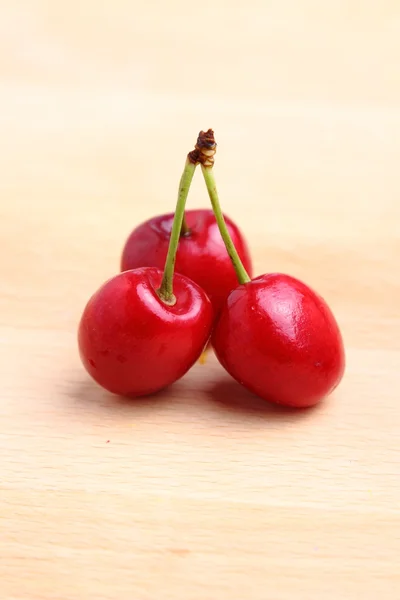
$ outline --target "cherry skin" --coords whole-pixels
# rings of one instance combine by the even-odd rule
[[[219,313],[228,295],[237,285],[237,277],[218,228],[214,214],[211,209],[198,209],[185,211],[185,217],[189,232],[181,236],[176,256],[175,270],[196,282],[208,295],[214,308],[215,314]],[[158,216],[146,221],[133,230],[126,242],[122,252],[121,265],[121,271],[146,266],[154,266],[163,269],[168,248],[169,239],[174,215],[172,213]],[[251,276],[252,268],[251,259],[246,242],[239,229],[230,219],[225,217],[227,226],[238,253],[246,270]]]
[[[342,337],[333,314],[323,299],[305,284],[291,276],[280,274],[267,274],[238,286],[228,297],[212,336],[213,347],[219,361],[232,376],[249,390],[265,400],[291,407],[302,408],[313,406],[337,387],[343,376],[345,365],[345,357]]]
[[[112,393],[133,397],[149,395],[171,384],[183,376],[199,358],[210,336],[213,318],[212,306],[204,291],[189,279],[179,274],[174,275],[174,294],[176,301],[174,305],[167,305],[157,294],[164,273],[156,268],[141,268],[123,272],[110,279],[91,297],[84,310],[78,329],[78,342],[81,359],[87,371],[98,384]]]

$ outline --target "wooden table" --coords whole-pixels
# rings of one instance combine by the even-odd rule
[[[400,9],[397,2],[316,1],[183,2],[12,1],[0,7],[1,54],[0,111],[1,134],[0,427],[0,597],[5,600],[390,600],[400,597],[400,201],[399,165],[400,145]],[[184,160],[200,129],[213,127],[219,144],[215,169],[224,210],[240,223],[249,240],[257,272],[281,270],[304,279],[326,297],[336,314],[346,342],[347,373],[339,389],[314,412],[284,413],[253,399],[225,374],[213,356],[158,398],[129,402],[108,395],[88,379],[77,354],[76,328],[84,304],[98,286],[117,271],[121,248],[131,228],[151,215],[172,210]],[[190,206],[208,206],[203,180],[197,172],[189,200]]]

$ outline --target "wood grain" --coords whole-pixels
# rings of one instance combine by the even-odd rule
[[[400,205],[399,201],[400,109],[400,8],[396,1],[369,2],[299,1],[203,2],[197,6],[176,0],[165,3],[15,0],[0,7],[0,226],[1,230],[0,331],[0,596],[6,600],[314,600],[394,599],[400,596]],[[257,272],[281,270],[302,278],[325,296],[337,315],[346,343],[347,371],[340,389],[316,410],[293,414],[260,403],[233,383],[211,356],[173,387],[151,399],[131,403],[109,396],[88,380],[77,355],[76,328],[82,308],[92,292],[118,269],[120,249],[131,228],[148,216],[172,209],[185,156],[200,129],[214,127],[218,143],[216,174],[225,211],[241,224],[249,239]],[[208,205],[202,178],[197,173],[190,198],[191,206]]]

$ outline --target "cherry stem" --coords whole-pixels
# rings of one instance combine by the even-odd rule
[[[213,210],[219,230],[236,273],[236,275],[240,284],[248,283],[251,279],[245,269],[232,240],[226,225],[220,204],[213,170],[213,164],[209,165],[206,165],[202,163],[201,166],[202,171],[207,188]]]
[[[196,167],[196,162],[191,161],[189,153],[186,161],[184,170],[182,174],[179,186],[177,203],[170,237],[168,250],[164,269],[163,278],[158,293],[161,300],[170,306],[176,304],[176,299],[173,293],[173,280],[176,255],[180,237],[185,227],[188,232],[187,224],[184,224],[184,214],[186,202],[190,187]]]

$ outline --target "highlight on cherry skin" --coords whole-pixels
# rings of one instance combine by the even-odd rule
[[[132,397],[145,396],[163,389],[182,377],[199,358],[210,336],[213,319],[212,306],[205,292],[196,284],[180,274],[175,274],[173,280],[175,303],[167,303],[160,298],[159,291],[163,276],[162,270],[150,267],[126,271],[115,276],[102,285],[89,300],[83,312],[78,329],[78,343],[81,360],[89,375],[101,386],[112,393]]]
[[[228,295],[237,285],[237,279],[234,268],[228,254],[222,238],[212,209],[191,209],[185,211],[185,225],[187,229],[181,232],[176,258],[175,271],[188,277],[202,287],[209,297],[216,315],[218,315]],[[145,266],[153,266],[161,269],[164,267],[174,214],[169,213],[154,217],[140,224],[132,231],[123,248],[120,267],[122,271]],[[225,222],[242,263],[247,272],[252,276],[252,263],[247,243],[238,226],[229,218],[225,216]]]
[[[251,392],[268,401],[294,408],[304,408],[314,406],[333,391],[339,384],[343,376],[345,367],[345,355],[342,337],[334,316],[325,301],[314,291],[304,283],[288,275],[277,273],[264,275],[238,286],[228,297],[212,336],[212,341],[215,354],[228,373]]]

